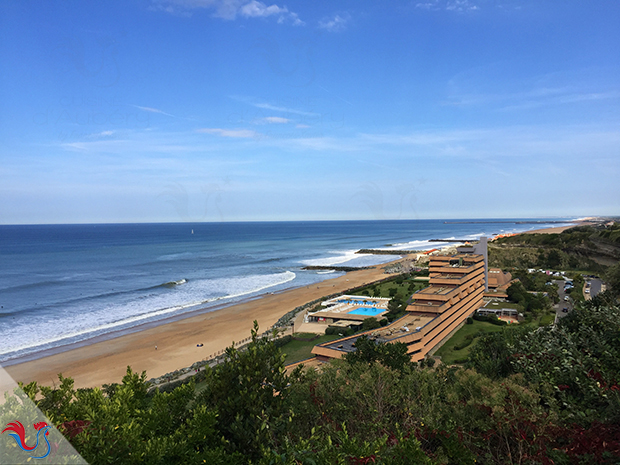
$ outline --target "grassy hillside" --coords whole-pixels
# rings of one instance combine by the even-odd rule
[[[601,273],[609,266],[620,261],[620,223],[615,223],[610,226],[584,226],[572,228],[558,234],[525,234],[499,239],[489,245],[489,258],[490,266],[502,268],[544,268],[589,271]]]

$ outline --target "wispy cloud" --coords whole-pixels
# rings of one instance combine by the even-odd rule
[[[519,110],[539,108],[547,106],[586,102],[591,102],[603,100],[616,99],[620,98],[620,91],[610,91],[606,92],[568,92],[553,96],[542,98],[528,98],[528,95],[523,98],[514,97],[520,101],[517,103],[509,103],[503,107],[504,110]]]
[[[218,135],[222,137],[237,138],[253,138],[258,137],[261,135],[255,131],[244,129],[234,129],[212,128],[200,128],[195,131],[199,133],[204,133]]]
[[[620,89],[615,82],[600,80],[601,70],[585,68],[568,72],[556,72],[532,76],[528,79],[514,79],[523,64],[517,61],[503,60],[494,63],[465,70],[452,77],[447,83],[447,105],[470,106],[483,106],[491,110],[500,111],[525,110],[555,106],[605,103],[620,98]]]
[[[256,101],[256,99],[249,97],[234,95],[229,97],[234,100],[260,109],[273,111],[295,115],[307,116],[312,117],[317,117],[321,115],[315,112],[307,111],[280,105],[275,105],[271,103],[265,102],[260,102]]]
[[[304,116],[319,116],[318,113],[311,112],[290,108],[278,106],[267,103],[253,103],[252,105],[258,108],[286,113],[296,114]]]
[[[176,118],[176,116],[172,114],[165,112],[162,110],[155,108],[142,106],[136,105],[131,105],[131,106],[146,112],[160,114]]]
[[[305,24],[299,17],[297,13],[289,11],[286,6],[279,6],[275,4],[269,5],[256,0],[153,0],[151,9],[174,14],[188,15],[194,10],[211,10],[214,17],[230,20],[234,20],[238,17],[251,18],[263,18],[272,17],[276,18],[278,23],[286,23],[298,26]]]
[[[291,123],[291,120],[287,118],[279,117],[275,116],[271,116],[269,117],[259,118],[255,120],[254,121],[255,124],[284,124]]]
[[[421,9],[437,11],[442,10],[456,12],[462,12],[475,11],[480,9],[478,5],[471,0],[427,0],[427,1],[416,3],[416,8]]]
[[[543,87],[521,92],[491,93],[465,93],[458,95],[454,95],[445,103],[449,105],[467,106],[486,105],[501,111],[524,110],[577,103],[593,102],[620,98],[620,91],[614,90],[594,92],[568,87],[551,88]]]
[[[332,17],[326,17],[319,21],[318,28],[326,30],[330,32],[340,32],[346,29],[347,25],[351,19],[350,14],[346,13],[341,15],[337,14]]]
[[[111,130],[106,130],[98,133],[95,133],[88,136],[88,137],[93,138],[109,137],[115,134],[115,131]]]
[[[171,156],[179,156],[186,154],[201,153],[220,154],[225,147],[235,139],[227,141],[223,138],[211,138],[204,137],[204,131],[184,131],[162,132],[145,129],[143,130],[134,130],[116,131],[105,137],[78,137],[68,141],[63,141],[54,145],[68,151],[95,154],[102,154],[121,155],[129,158],[143,154],[163,154]],[[233,131],[220,130],[226,134],[223,134],[214,129],[213,134],[225,136],[236,133]],[[237,132],[238,137],[244,133]]]

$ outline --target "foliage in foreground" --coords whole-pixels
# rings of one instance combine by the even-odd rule
[[[470,369],[442,366],[422,369],[402,358],[402,347],[377,345],[365,338],[358,341],[360,352],[316,371],[285,373],[281,351],[271,342],[257,337],[257,327],[252,333],[252,342],[246,352],[228,348],[229,361],[205,373],[206,388],[196,395],[193,382],[177,387],[168,393],[149,391],[144,376],[128,371],[121,384],[112,389],[74,389],[72,380],[63,378],[57,388],[38,387],[35,382],[23,388],[90,463],[323,464],[407,464],[567,464],[618,463],[620,459],[620,308],[594,302],[570,314],[554,329],[509,328],[489,335],[473,348]]]

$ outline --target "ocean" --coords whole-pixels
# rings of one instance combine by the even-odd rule
[[[134,330],[140,325],[182,316],[198,310],[209,311],[217,307],[264,294],[307,285],[337,276],[342,273],[302,270],[306,265],[370,266],[394,260],[397,256],[355,254],[358,249],[373,248],[418,250],[447,245],[428,241],[432,239],[476,239],[480,236],[558,226],[557,219],[504,219],[500,220],[430,220],[216,223],[53,225],[0,225],[0,363],[6,365],[19,360],[35,358],[44,351],[61,349],[72,344]]]

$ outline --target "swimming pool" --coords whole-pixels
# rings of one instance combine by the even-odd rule
[[[347,312],[347,314],[354,315],[372,316],[376,316],[381,313],[385,311],[385,309],[379,308],[364,307],[360,307]]]

